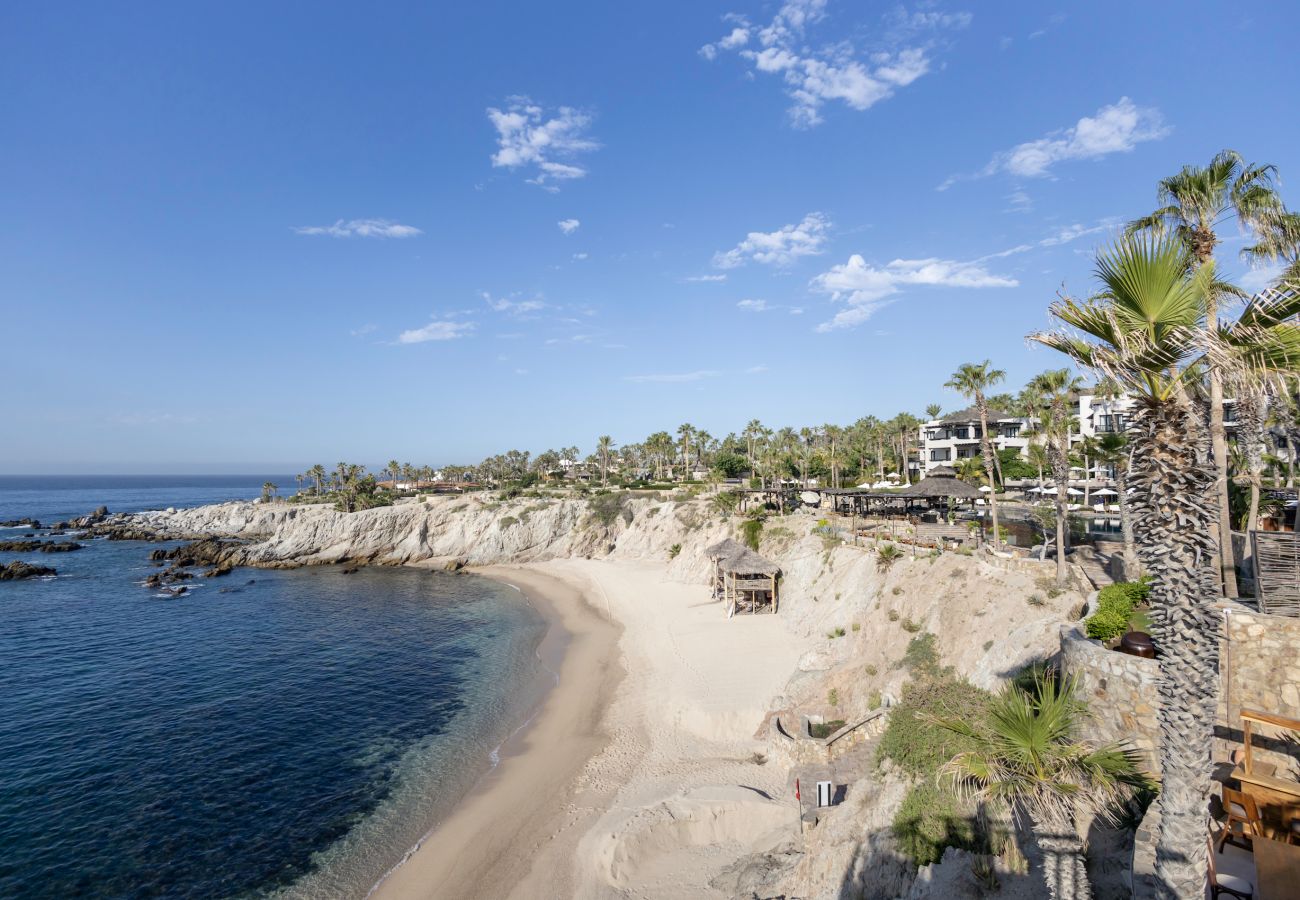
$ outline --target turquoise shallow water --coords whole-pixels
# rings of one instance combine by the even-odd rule
[[[338,567],[286,571],[240,570],[222,579],[197,579],[191,595],[167,600],[142,587],[151,543],[93,541],[86,550],[64,554],[0,555],[56,566],[57,578],[0,583],[0,897],[207,897],[262,896],[361,897],[489,766],[492,751],[519,719],[524,688],[544,680],[533,654],[545,625],[512,588],[479,577],[404,569],[366,569],[346,577]],[[31,515],[49,520],[83,513],[103,502],[113,510],[180,505],[257,494],[263,476],[232,485],[156,484],[44,489],[0,479],[0,520]],[[130,490],[134,499],[110,496],[111,489]]]

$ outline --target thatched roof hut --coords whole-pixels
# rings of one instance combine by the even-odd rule
[[[954,469],[940,466],[933,469],[918,483],[898,492],[898,496],[913,498],[951,498],[965,500],[981,499],[982,495],[978,488],[957,479]]]
[[[713,591],[715,599],[721,599],[726,603],[729,616],[742,608],[755,613],[762,607],[770,606],[772,612],[776,613],[778,604],[778,579],[782,572],[778,564],[761,556],[733,539],[726,539],[706,548],[705,555],[713,561]]]
[[[706,557],[715,561],[750,551],[744,545],[733,539],[727,538],[706,548],[704,552]]]

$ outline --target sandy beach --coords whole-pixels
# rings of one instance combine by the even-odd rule
[[[564,560],[519,567],[493,567],[481,573],[520,586],[554,623],[538,652],[560,675],[532,720],[502,747],[502,761],[372,896],[386,900],[427,898],[646,897],[727,897],[727,890],[711,885],[740,856],[790,840],[797,832],[796,811],[780,770],[762,765],[754,732],[796,666],[799,648],[779,616],[727,618],[702,585],[667,581],[660,563]]]

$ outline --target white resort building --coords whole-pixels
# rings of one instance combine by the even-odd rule
[[[938,466],[952,466],[956,461],[979,455],[982,445],[982,427],[978,409],[973,407],[924,423],[921,427],[921,447],[920,462],[923,475]],[[1013,416],[1001,411],[990,409],[988,413],[989,428],[995,448],[999,451],[1010,448],[1016,449],[1023,455],[1030,440],[1024,435],[1036,423],[1036,419]]]

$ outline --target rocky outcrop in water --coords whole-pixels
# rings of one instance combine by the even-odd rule
[[[21,561],[15,561],[7,565],[0,564],[0,581],[24,579],[45,576],[52,576],[57,574],[54,568],[29,564]]]
[[[14,520],[0,521],[0,528],[12,528],[27,527],[33,529],[41,529],[42,525],[38,520],[31,518],[23,518]]]
[[[50,553],[69,552],[82,549],[84,545],[73,542],[42,541],[38,540],[18,540],[16,541],[0,541],[0,552],[37,552]]]

